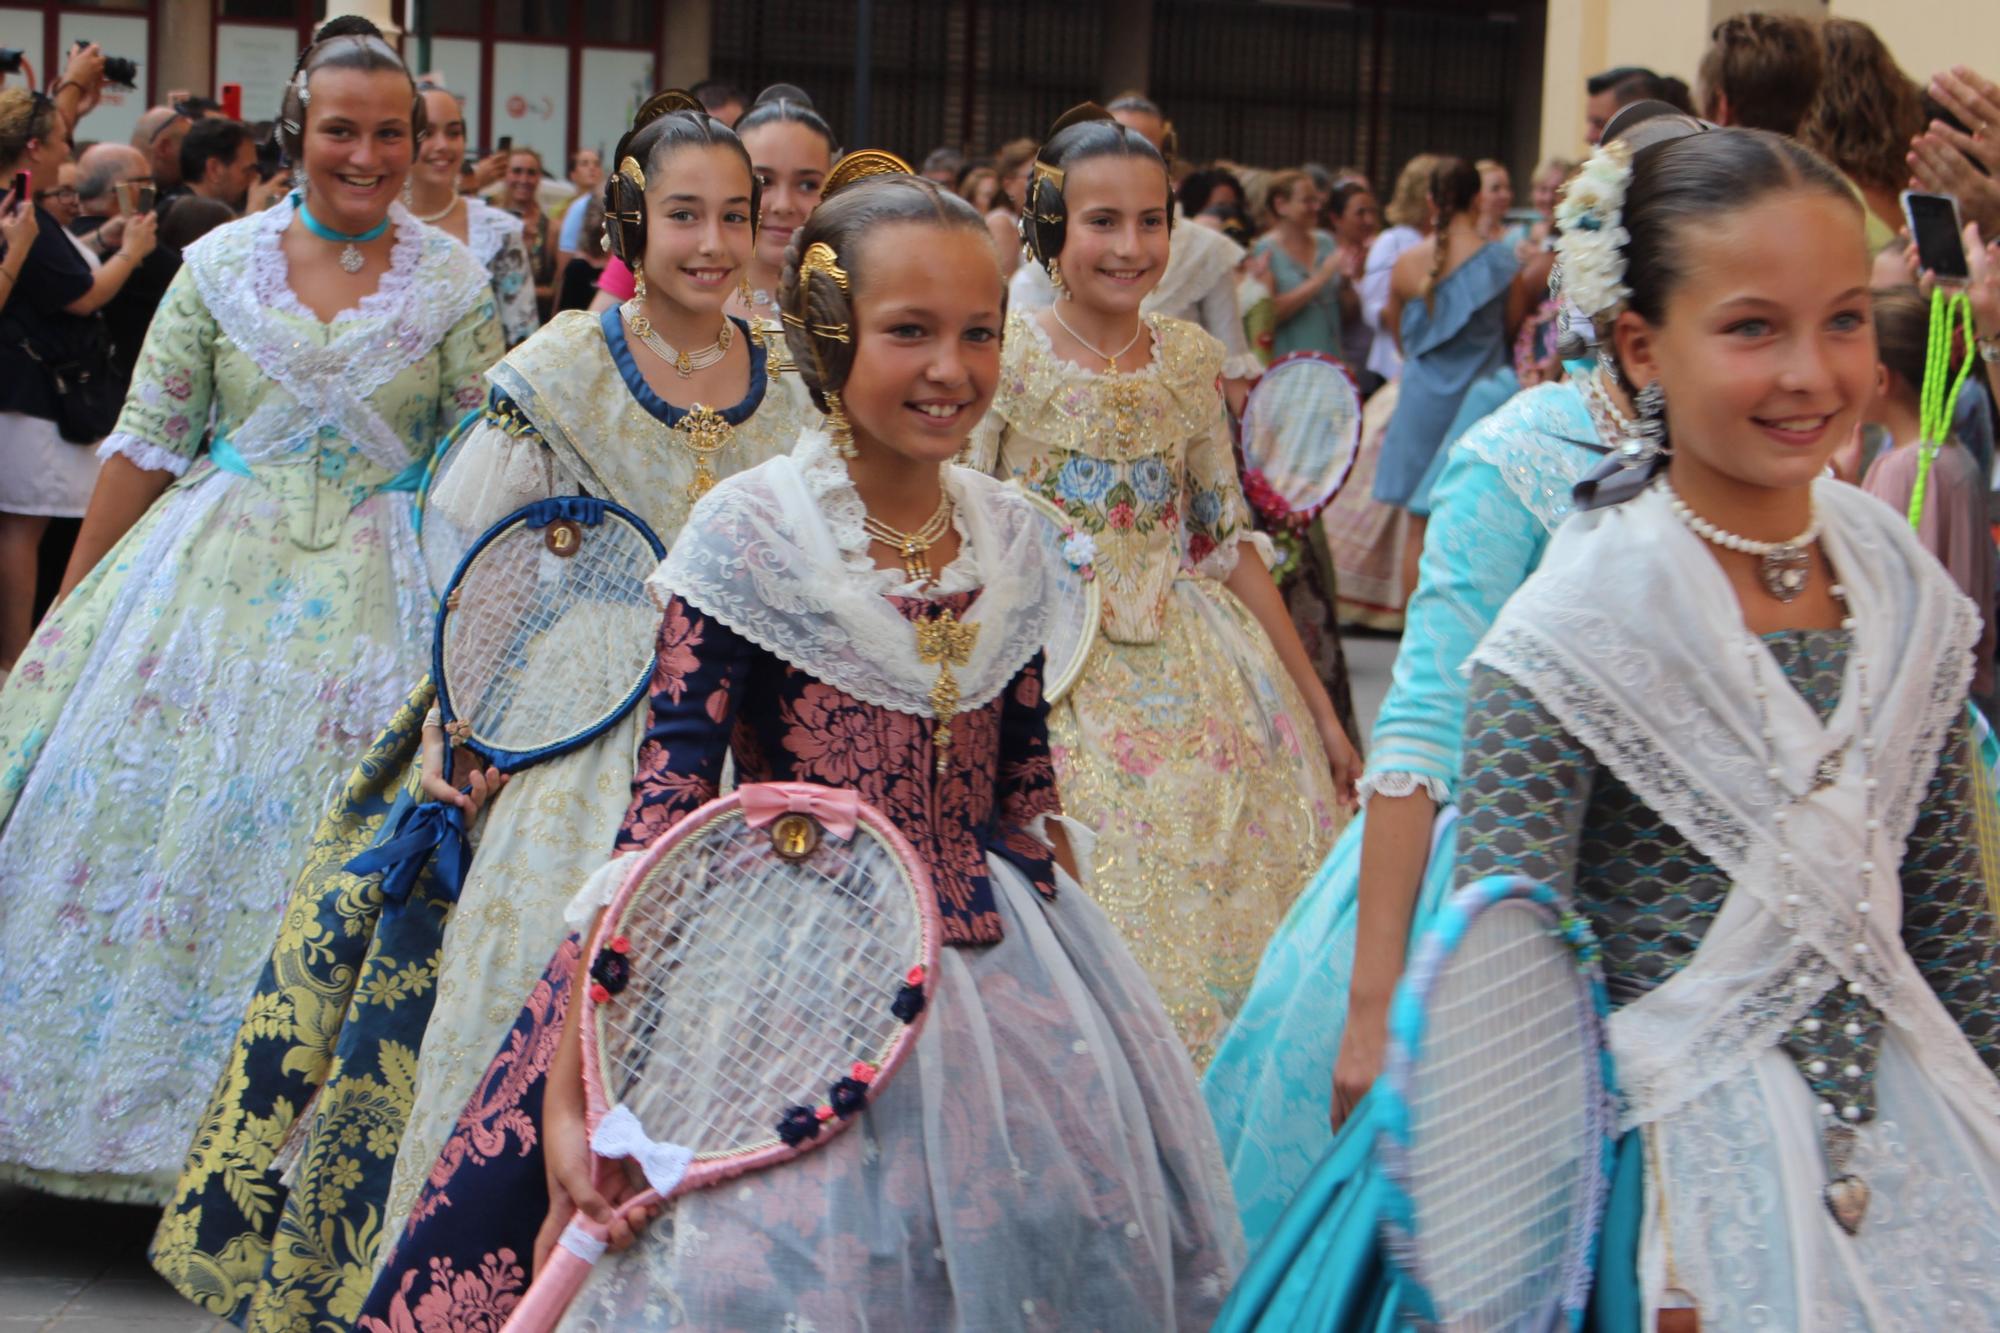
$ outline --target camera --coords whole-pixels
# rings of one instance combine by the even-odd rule
[[[131,59],[106,55],[104,59],[104,73],[107,84],[135,90],[138,66],[136,62]],[[79,39],[74,46],[81,47],[89,45],[87,39]]]
[[[24,52],[18,49],[0,47],[0,75],[12,75],[22,73]]]

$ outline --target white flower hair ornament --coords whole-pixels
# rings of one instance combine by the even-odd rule
[[[1577,309],[1594,319],[1613,312],[1632,295],[1625,281],[1626,269],[1623,250],[1630,236],[1622,224],[1622,214],[1631,177],[1631,148],[1620,140],[1598,146],[1560,198],[1553,215],[1558,232],[1556,247],[1559,262],[1556,279],[1560,293]]]

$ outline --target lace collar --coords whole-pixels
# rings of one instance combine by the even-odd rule
[[[654,391],[638,368],[631,349],[619,306],[614,306],[601,313],[599,321],[607,347],[626,387],[635,401],[651,415],[669,428],[676,428],[692,408],[681,408],[667,402]],[[749,346],[751,372],[747,391],[743,399],[718,414],[731,426],[740,426],[752,416],[763,401],[767,387],[767,354],[762,340],[752,336],[750,327],[739,319],[729,317]]]
[[[859,498],[822,431],[803,431],[794,452],[722,481],[697,504],[667,558],[648,582],[661,606],[676,595],[786,662],[864,702],[920,717],[934,717],[930,696],[939,668],[918,658],[912,626],[888,597],[980,590],[961,620],[980,627],[967,661],[955,667],[963,711],[975,710],[995,698],[1044,645],[1050,603],[1048,559],[1037,526],[1042,520],[1015,489],[967,469],[948,465],[944,482],[955,499],[962,549],[943,583],[917,592],[867,561]]]
[[[432,230],[416,220],[399,201],[391,203],[388,215],[395,232],[389,265],[375,289],[325,322],[299,300],[291,283],[289,260],[280,242],[296,211],[289,195],[274,206],[236,225],[254,227],[254,257],[250,276],[262,304],[307,321],[335,327],[354,319],[392,316],[408,296],[425,246],[426,232]]]

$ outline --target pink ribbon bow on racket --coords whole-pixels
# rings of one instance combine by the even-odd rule
[[[856,831],[860,803],[858,795],[852,790],[823,787],[801,783],[746,784],[736,792],[746,823],[761,829],[788,812],[812,816],[836,837],[844,841],[851,839]]]

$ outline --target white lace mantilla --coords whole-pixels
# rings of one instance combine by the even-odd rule
[[[939,668],[918,658],[913,628],[886,596],[919,594],[895,572],[878,569],[869,556],[865,506],[823,431],[805,431],[793,453],[721,482],[699,504],[649,585],[662,604],[675,595],[787,662],[865,702],[923,718],[934,716],[929,696]],[[1048,574],[1036,514],[1010,487],[963,467],[947,464],[942,474],[961,539],[961,553],[930,594],[981,588],[962,621],[981,626],[967,663],[953,668],[966,712],[993,700],[1043,645],[1046,634]]]
[[[371,461],[393,473],[412,462],[411,447],[367,400],[399,373],[434,350],[448,331],[488,294],[488,276],[469,251],[444,234],[417,222],[399,203],[390,207],[396,237],[389,266],[376,289],[329,322],[330,335],[323,343],[299,337],[297,327],[276,315],[317,323],[317,317],[295,296],[281,238],[295,211],[286,200],[261,213],[217,229],[186,250],[186,261],[202,299],[221,330],[282,390],[266,395],[247,419],[229,433],[229,443],[247,462],[271,461],[306,448],[316,435],[329,432],[351,443]]]
[[[1901,894],[1897,868],[1949,727],[1964,705],[1978,615],[1893,511],[1854,488],[1823,480],[1815,486],[1827,553],[1845,587],[1854,624],[1854,648],[1839,706],[1825,725],[1787,681],[1766,647],[1745,629],[1735,595],[1707,547],[1674,517],[1657,487],[1622,506],[1577,516],[1558,532],[1539,571],[1509,603],[1473,657],[1519,682],[1604,765],[1723,871],[1733,888],[1691,963],[1674,977],[1615,1015],[1610,1026],[1628,1127],[1657,1120],[1744,1067],[1772,1045],[1831,987],[1851,983],[1911,1036],[1936,1075],[1984,1118],[2000,1117],[2000,1089],[1911,960],[1900,938]],[[1761,680],[1777,753],[1765,754],[1756,694]],[[1834,782],[1816,788],[1816,769],[1835,751],[1847,755]],[[1860,911],[1864,861],[1878,866],[1868,913]],[[1874,714],[1868,732],[1861,730],[1862,671]],[[1872,781],[1877,828],[1863,826]]]

